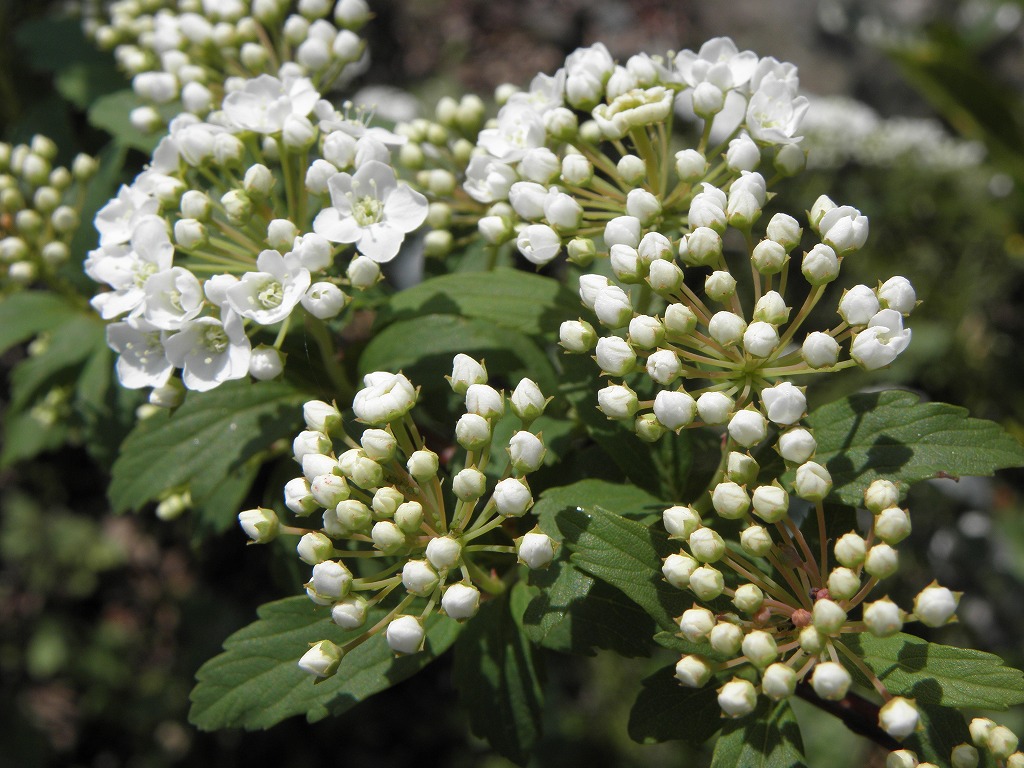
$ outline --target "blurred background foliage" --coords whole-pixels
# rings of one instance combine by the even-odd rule
[[[860,208],[872,220],[869,246],[844,266],[845,286],[896,273],[911,278],[923,303],[913,318],[914,345],[881,379],[969,409],[1024,436],[1024,8],[1014,2],[923,0],[741,0],[728,3],[586,0],[377,0],[368,33],[373,62],[361,84],[395,86],[411,93],[423,111],[440,95],[474,91],[487,96],[499,82],[526,84],[537,71],[552,72],[575,47],[602,40],[615,55],[697,47],[710,36],[731,35],[740,46],[798,64],[804,88],[816,97],[806,129],[811,171],[782,187],[780,209],[805,210],[821,192]],[[311,725],[293,720],[265,733],[197,733],[185,720],[193,674],[230,632],[251,621],[258,603],[294,594],[301,579],[285,546],[246,548],[235,530],[214,537],[194,529],[189,518],[112,517],[104,495],[111,453],[78,448],[74,428],[65,428],[32,460],[5,463],[0,476],[0,762],[14,766],[138,767],[344,764],[506,766],[466,732],[445,660],[339,718]],[[936,481],[911,494],[916,562],[905,565],[892,597],[905,603],[933,577],[964,593],[959,624],[942,632],[942,640],[996,652],[1018,667],[1024,662],[1024,620],[1018,599],[1024,584],[1024,475],[1018,471],[992,480]],[[150,139],[123,131],[113,145],[104,129],[125,118],[109,95],[126,88],[110,57],[91,49],[63,4],[0,2],[0,140],[20,143],[39,131],[55,139],[65,164],[79,151],[104,154],[108,172],[93,191],[97,205],[138,168]],[[548,664],[547,734],[535,760],[537,766],[678,766],[707,764],[710,752],[678,745],[638,746],[627,737],[628,712],[640,680],[669,658],[628,660],[602,655]],[[810,764],[833,766],[883,765],[885,756],[818,711],[800,706]],[[29,353],[22,344],[0,356],[0,412],[9,417],[10,369]],[[866,384],[853,373],[813,390],[814,402],[832,400]],[[1011,712],[1003,718],[1018,730],[1024,722]],[[121,429],[113,418],[106,431],[114,441]],[[129,415],[134,400],[117,408]]]

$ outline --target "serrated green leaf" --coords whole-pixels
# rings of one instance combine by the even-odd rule
[[[563,320],[580,312],[579,300],[574,294],[554,279],[521,271],[500,268],[490,272],[471,272],[451,274],[427,280],[394,296],[389,304],[388,319],[399,320],[426,315],[451,314],[482,320],[529,335],[551,334]]]
[[[42,352],[21,362],[11,373],[11,409],[17,411],[24,408],[45,390],[57,384],[68,384],[73,383],[80,365],[99,350],[106,348],[104,326],[98,317],[78,315],[68,318],[62,325],[52,328],[50,338]]]
[[[686,639],[675,632],[662,631],[655,634],[654,641],[662,647],[684,654],[696,654],[715,661],[727,661],[733,657],[719,652],[713,649],[709,642],[695,643]]]
[[[770,703],[762,697],[756,710],[745,717],[734,720],[724,720],[721,735],[716,742],[711,768],[792,768],[805,765],[802,740],[799,725],[791,708],[785,701]]]
[[[642,688],[631,710],[628,725],[628,732],[631,738],[640,743],[650,743],[679,740],[695,745],[701,744],[714,735],[722,725],[722,713],[717,701],[716,681],[700,689],[684,687],[675,678],[673,664],[659,670],[642,681]]]
[[[509,595],[485,603],[477,616],[467,623],[456,646],[453,679],[463,705],[468,712],[473,733],[487,740],[496,751],[520,765],[525,764],[541,731],[543,693],[531,645],[516,625],[509,607]]]
[[[25,291],[4,297],[0,303],[0,354],[17,344],[27,341],[38,334],[61,325],[78,314],[77,310],[56,294],[45,291]]]
[[[661,573],[662,559],[674,550],[665,534],[596,506],[592,510],[566,509],[557,515],[557,521],[564,543],[572,552],[571,563],[620,590],[648,613],[662,629],[672,629],[675,625],[672,617],[680,615],[693,598],[687,599],[687,593],[672,587],[665,581]]]
[[[543,492],[532,510],[544,532],[557,540],[562,540],[556,520],[557,514],[566,509],[592,509],[598,506],[609,511],[647,525],[660,518],[667,504],[641,488],[623,483],[614,483],[597,479],[585,479],[571,484],[548,489]]]
[[[304,714],[310,722],[341,713],[363,700],[409,677],[446,650],[456,639],[460,626],[436,613],[427,619],[425,651],[396,658],[380,632],[348,653],[334,676],[314,685],[312,677],[298,668],[297,661],[311,644],[325,639],[341,645],[362,633],[360,629],[346,632],[329,620],[329,608],[316,606],[304,597],[293,597],[265,604],[258,609],[259,619],[226,639],[225,652],[205,663],[197,673],[197,683],[191,694],[190,722],[205,731],[238,726],[248,730],[265,729],[288,717]],[[387,612],[376,608],[368,614],[367,626],[371,626]]]
[[[998,656],[986,652],[931,643],[917,637],[901,633],[887,638],[878,638],[866,633],[845,637],[842,641],[865,662],[893,694],[912,698],[923,704],[960,708],[969,707],[998,710],[1024,702],[1024,672],[1005,665]]]
[[[915,394],[899,390],[853,395],[817,409],[806,418],[819,444],[815,460],[827,466],[833,480],[832,501],[854,506],[862,504],[864,491],[874,479],[883,478],[899,483],[904,489],[912,483],[937,476],[991,475],[996,469],[1024,465],[1024,447],[998,425],[992,422],[968,417],[965,409],[942,403],[922,403]]]
[[[189,392],[182,406],[169,417],[158,415],[140,422],[123,443],[119,456],[113,467],[108,495],[116,513],[136,509],[157,498],[166,490],[188,485],[195,501],[200,504],[215,493],[225,476],[241,467],[254,456],[268,449],[275,440],[291,436],[301,425],[300,405],[307,396],[286,382],[260,382],[236,381],[226,383],[208,393]]]
[[[5,467],[34,457],[45,451],[54,450],[64,443],[68,435],[67,425],[59,421],[51,425],[43,424],[30,410],[22,413],[4,414],[4,437],[2,449],[0,453],[0,467]]]

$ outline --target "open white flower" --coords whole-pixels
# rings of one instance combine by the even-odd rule
[[[173,370],[173,366],[166,356],[159,330],[137,321],[132,323],[126,322],[115,322],[106,327],[107,346],[119,353],[116,370],[120,384],[128,389],[136,389],[146,387],[160,387],[166,384]]]
[[[149,276],[144,285],[144,316],[147,322],[156,328],[163,330],[179,330],[185,322],[199,315],[204,302],[204,293],[201,285],[193,273],[182,267],[174,267]]]
[[[398,182],[393,168],[379,161],[368,161],[353,174],[339,173],[331,177],[328,183],[332,205],[319,213],[313,223],[314,232],[333,242],[354,243],[361,253],[377,262],[387,262],[396,256],[406,235],[421,225],[427,217],[428,203],[425,197],[405,184]]]
[[[880,311],[869,321],[868,326],[855,337],[851,347],[851,356],[867,370],[873,370],[890,364],[910,344],[912,330],[903,328],[903,316],[895,309],[886,309]]]
[[[224,114],[230,124],[239,129],[265,134],[272,134],[282,130],[286,119],[290,116],[308,117],[320,97],[309,78],[287,78],[283,80],[264,74],[245,82],[243,87],[228,94],[223,103]]]
[[[226,308],[222,314],[222,321],[209,317],[201,317],[189,322],[178,332],[166,338],[164,342],[168,359],[177,367],[183,369],[183,382],[187,388],[198,391],[208,391],[228,380],[243,378],[248,375],[251,345],[244,331],[241,318],[234,312]]]
[[[239,281],[228,288],[225,293],[228,305],[241,316],[251,319],[263,326],[283,321],[300,301],[311,282],[310,274],[297,257],[290,253],[283,256],[276,250],[263,250],[257,258],[257,272],[246,272]]]
[[[117,196],[105,204],[97,213],[94,220],[94,225],[100,236],[100,246],[105,247],[129,242],[140,220],[144,217],[157,214],[159,209],[159,200],[132,186],[122,185],[118,191]]]
[[[145,300],[144,284],[150,276],[171,268],[174,250],[169,238],[164,220],[156,215],[140,218],[134,228],[128,245],[105,246],[90,252],[84,266],[86,272],[93,280],[110,285],[115,290],[99,294],[90,301],[92,305],[104,319],[110,319],[138,308]]]

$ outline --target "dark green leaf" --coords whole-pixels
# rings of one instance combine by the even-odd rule
[[[580,508],[589,510],[599,506],[609,511],[648,525],[658,519],[667,505],[643,489],[624,483],[614,483],[597,479],[585,479],[572,484],[549,489],[543,492],[533,509],[541,527],[548,535],[560,540],[561,536],[555,518],[562,510]]]
[[[865,632],[842,640],[876,673],[891,693],[913,699],[924,704],[952,707],[969,707],[999,710],[1024,702],[1024,672],[1005,666],[998,656],[980,651],[931,643],[917,637],[901,633],[888,638],[877,638]]]
[[[51,330],[51,335],[42,352],[21,362],[11,374],[11,409],[20,410],[41,394],[43,390],[58,384],[72,384],[79,366],[98,350],[106,349],[104,324],[96,317],[78,315],[71,317],[61,325]]]
[[[525,764],[540,733],[543,699],[543,693],[531,645],[516,625],[509,608],[509,595],[485,602],[477,616],[467,623],[456,646],[453,679],[470,719],[473,732],[488,741],[494,749],[514,762]]]
[[[654,637],[654,641],[659,645],[665,648],[676,651],[682,654],[696,654],[717,661],[727,661],[732,657],[714,650],[709,642],[695,643],[688,640],[674,632],[666,631],[660,631]]]
[[[357,703],[409,677],[446,650],[458,635],[458,624],[435,613],[426,622],[426,644],[423,652],[396,658],[380,632],[351,651],[344,657],[336,675],[317,684],[296,663],[312,643],[327,639],[339,645],[362,634],[360,629],[345,632],[329,619],[329,609],[316,606],[304,597],[293,597],[260,606],[259,619],[225,640],[225,652],[205,663],[197,673],[197,683],[191,695],[190,721],[204,731],[238,726],[250,730],[265,729],[289,717],[303,713],[311,722],[346,711]],[[367,627],[380,620],[386,611],[374,608],[368,616]]]
[[[648,743],[681,740],[694,745],[699,745],[711,737],[722,725],[721,710],[717,702],[716,681],[700,689],[684,687],[675,678],[673,664],[659,670],[642,681],[642,688],[630,713],[628,731],[631,738],[640,743]]]
[[[679,616],[692,601],[688,594],[672,587],[665,581],[661,573],[662,559],[675,549],[669,542],[665,534],[596,506],[592,510],[565,509],[556,518],[565,545],[572,551],[571,562],[581,569],[619,589],[642,608],[664,629],[674,629],[673,616]]]
[[[816,461],[828,467],[834,483],[831,500],[853,506],[863,504],[863,492],[874,479],[883,478],[899,483],[904,489],[914,482],[939,476],[990,475],[997,469],[1024,464],[1024,448],[996,423],[968,417],[965,409],[941,403],[922,403],[916,395],[905,391],[894,390],[852,396],[817,409],[806,418],[818,442]]]
[[[28,340],[40,333],[61,325],[78,314],[75,308],[54,293],[42,291],[25,291],[6,297],[0,302],[0,354],[13,346]]]
[[[302,425],[300,406],[306,396],[286,382],[259,382],[238,381],[226,383],[207,393],[190,392],[182,406],[169,417],[159,414],[139,423],[125,441],[113,469],[109,495],[114,510],[120,512],[139,508],[168,490],[185,486],[190,488],[193,499],[200,505],[217,492],[225,477],[241,468],[255,456],[267,450],[275,440],[291,437]]]
[[[913,750],[921,761],[927,761],[939,765],[948,765],[953,747],[963,743],[971,743],[970,733],[962,713],[954,709],[918,703],[919,729],[903,742],[907,748]],[[988,756],[982,751],[982,766],[989,765]]]
[[[145,103],[129,88],[104,95],[94,101],[87,112],[90,125],[105,131],[115,138],[118,144],[141,151],[146,154],[152,153],[161,138],[161,134],[145,134],[132,125],[129,118],[129,112]]]
[[[758,707],[751,715],[734,720],[724,720],[721,735],[716,743],[712,761],[712,768],[791,768],[805,765],[802,741],[798,722],[789,705],[784,701],[772,704],[762,697]]]

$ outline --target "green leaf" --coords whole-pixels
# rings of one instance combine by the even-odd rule
[[[687,599],[687,594],[666,584],[661,572],[662,559],[674,550],[665,534],[596,506],[590,510],[565,509],[556,518],[565,543],[572,551],[571,562],[581,569],[619,589],[648,613],[662,629],[672,629],[676,626],[672,617],[680,615],[692,598]]]
[[[78,314],[72,306],[56,294],[44,291],[25,291],[5,297],[0,303],[0,354],[17,344],[27,341],[38,334],[61,325]]]
[[[521,765],[526,763],[541,732],[543,692],[530,643],[517,627],[510,610],[508,594],[498,599],[487,601],[476,616],[464,628],[455,649],[453,680],[468,713],[473,733],[488,741],[497,752]]]
[[[289,717],[303,713],[310,722],[341,713],[365,699],[411,676],[447,649],[457,637],[459,625],[435,613],[425,622],[426,644],[423,652],[395,658],[381,631],[348,653],[334,676],[315,685],[312,677],[298,668],[297,661],[313,643],[326,639],[340,645],[360,635],[363,630],[344,631],[330,620],[328,608],[316,606],[305,597],[293,597],[265,604],[258,609],[259,619],[226,639],[225,652],[205,663],[197,673],[197,684],[191,694],[190,722],[205,731],[238,726],[250,730],[265,729]],[[368,612],[367,627],[380,620],[387,612],[378,608]]]
[[[88,109],[87,117],[90,125],[105,131],[115,138],[119,144],[138,150],[146,154],[151,154],[162,137],[159,133],[147,134],[134,127],[130,122],[129,115],[132,110],[145,104],[132,89],[128,88],[98,97]]]
[[[854,506],[862,504],[864,491],[874,479],[883,478],[897,482],[905,489],[914,482],[940,476],[991,475],[996,469],[1024,465],[1024,448],[996,423],[968,417],[965,409],[943,403],[924,403],[914,394],[899,389],[851,396],[817,409],[806,418],[818,443],[816,461],[826,466],[834,479],[831,500]]]
[[[642,688],[630,713],[628,731],[631,738],[640,743],[649,743],[679,740],[695,745],[701,744],[711,737],[722,726],[722,713],[717,701],[716,681],[700,689],[689,688],[681,685],[674,676],[674,665],[666,666],[642,681]]]
[[[492,272],[471,272],[451,274],[427,280],[394,296],[389,305],[388,318],[393,321],[426,315],[451,314],[482,320],[529,335],[551,334],[565,318],[578,316],[581,310],[578,297],[554,279],[511,269],[499,268]]]
[[[596,479],[585,479],[572,484],[548,489],[543,492],[532,510],[544,532],[557,540],[562,540],[556,520],[557,514],[567,509],[593,509],[599,506],[606,510],[635,520],[644,524],[649,524],[659,519],[667,504],[641,488],[632,485]]]
[[[104,324],[96,317],[76,315],[51,331],[51,336],[41,353],[25,360],[16,367],[11,375],[11,410],[21,410],[44,390],[58,384],[73,383],[78,367],[98,350],[106,349]]]
[[[948,765],[953,747],[963,743],[971,743],[970,734],[963,713],[953,709],[918,703],[917,707],[919,714],[919,729],[903,742],[906,748],[913,750],[921,761],[931,762],[937,765]],[[981,766],[991,765],[991,757],[981,750]]]
[[[688,640],[675,632],[662,631],[655,634],[654,641],[662,647],[684,654],[696,654],[715,661],[728,661],[733,657],[715,650],[711,646],[709,642],[695,643]]]
[[[866,633],[846,637],[842,641],[860,657],[882,681],[891,693],[913,699],[924,704],[961,708],[969,707],[999,710],[1024,702],[1024,672],[1005,665],[999,657],[986,652],[931,643],[917,637],[901,633],[887,638],[878,638]]]
[[[300,406],[307,396],[286,382],[261,382],[230,381],[207,393],[189,392],[182,406],[169,417],[159,414],[140,422],[123,443],[120,454],[113,468],[109,496],[115,512],[138,509],[168,490],[184,486],[189,487],[194,500],[200,504],[215,493],[227,474],[237,471],[253,457],[267,450],[274,441],[291,436],[301,425]]]
[[[791,768],[805,765],[802,741],[798,722],[789,705],[784,701],[773,704],[761,697],[759,705],[753,713],[742,718],[724,721],[721,735],[716,743],[711,768]]]

